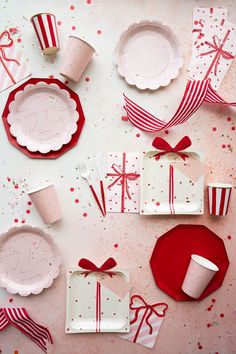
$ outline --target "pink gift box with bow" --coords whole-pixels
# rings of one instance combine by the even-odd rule
[[[139,213],[139,202],[140,180],[140,154],[136,153],[130,153],[120,152],[116,153],[112,152],[107,154],[107,189],[106,193],[107,201],[107,212],[135,213]]]
[[[130,303],[130,332],[127,334],[120,336],[120,337],[129,341],[135,343],[142,345],[148,348],[153,349],[157,336],[159,332],[168,307],[167,303],[159,303],[149,304],[139,295],[132,295]]]

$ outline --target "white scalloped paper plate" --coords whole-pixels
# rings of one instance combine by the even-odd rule
[[[133,24],[121,34],[120,39],[115,50],[115,63],[117,64],[119,74],[126,79],[127,84],[133,85],[142,90],[146,89],[155,90],[162,86],[168,85],[170,81],[178,76],[179,70],[183,64],[183,60],[180,53],[180,46],[176,37],[170,28],[156,21],[151,21],[145,20],[138,23]]]
[[[42,292],[42,290],[51,286],[55,278],[59,275],[61,260],[58,250],[51,237],[42,230],[38,228],[34,228],[26,225],[26,226],[12,228],[0,236],[0,286],[6,289],[11,294],[18,294],[22,296],[27,296],[31,294],[38,294]]]
[[[34,152],[38,151],[42,153],[47,153],[50,151],[58,151],[63,145],[68,143],[77,129],[77,122],[79,118],[79,114],[76,110],[76,102],[72,99],[67,91],[60,88],[56,83],[48,84],[41,81],[35,84],[29,84],[22,90],[17,92],[14,100],[9,106],[9,114],[7,120],[10,125],[10,132],[16,139],[19,145],[24,146],[30,151]]]

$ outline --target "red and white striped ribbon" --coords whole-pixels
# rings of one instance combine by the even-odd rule
[[[133,125],[142,130],[148,132],[155,133],[160,131],[174,126],[180,124],[182,124],[188,120],[194,112],[196,112],[203,102],[214,103],[226,105],[236,106],[236,102],[230,103],[226,101],[216,93],[213,89],[210,83],[210,79],[202,80],[188,81],[185,90],[183,97],[177,110],[173,117],[167,123],[159,119],[144,109],[124,95],[125,101],[125,109],[129,120]]]
[[[38,324],[32,320],[25,309],[26,308],[0,308],[0,331],[6,328],[10,324],[15,327],[23,333],[33,341],[47,354],[47,341],[53,344],[52,338],[50,333],[48,329]]]

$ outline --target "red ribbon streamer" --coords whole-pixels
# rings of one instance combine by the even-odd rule
[[[8,325],[12,325],[33,341],[47,354],[47,342],[54,344],[49,330],[45,327],[38,324],[34,321],[31,318],[28,314],[25,308],[0,308],[0,331],[4,330]]]
[[[229,29],[226,33],[225,37],[223,39],[221,43],[221,41],[217,35],[212,36],[213,44],[207,41],[204,43],[214,49],[204,53],[202,53],[198,56],[204,56],[209,55],[213,53],[216,53],[215,57],[214,57],[210,66],[208,69],[204,79],[207,79],[211,72],[212,68],[214,68],[214,75],[217,76],[217,71],[221,56],[225,59],[228,60],[233,59],[234,57],[230,52],[223,50],[223,46],[225,45],[226,41],[227,40],[230,33]]]
[[[120,167],[116,164],[112,164],[111,168],[113,169],[115,173],[108,173],[107,176],[118,177],[106,188],[110,188],[112,187],[119,182],[121,182],[120,183],[122,187],[121,200],[121,212],[124,213],[125,205],[125,192],[129,199],[132,199],[131,194],[130,196],[129,190],[128,181],[136,180],[140,175],[141,174],[133,173],[126,173],[126,153],[123,153],[122,166],[122,168]]]
[[[4,62],[4,60],[8,62],[12,61],[16,63],[17,65],[21,65],[20,64],[16,59],[8,58],[6,57],[5,50],[3,49],[11,47],[13,45],[13,41],[8,31],[5,31],[0,34],[0,51],[1,57],[0,55],[0,60],[3,66],[11,80],[14,85],[16,82],[13,77],[9,70]],[[8,43],[2,43],[3,41],[3,37],[7,35]]]
[[[166,141],[163,138],[157,137],[153,140],[152,146],[159,150],[162,150],[162,152],[159,152],[153,156],[157,160],[159,160],[161,156],[170,153],[174,153],[181,157],[184,161],[186,157],[187,159],[188,157],[188,155],[184,153],[181,152],[181,151],[186,149],[192,145],[192,143],[189,137],[187,136],[186,136],[182,138],[175,147],[171,147],[171,145]]]
[[[156,303],[151,305],[146,302],[140,295],[134,295],[131,297],[130,308],[131,310],[135,310],[135,312],[134,319],[129,323],[131,324],[135,323],[138,319],[139,314],[140,310],[145,310],[145,311],[140,322],[134,338],[133,340],[134,344],[137,340],[144,320],[149,327],[149,334],[152,334],[153,330],[153,328],[149,321],[150,318],[153,313],[158,317],[164,317],[166,312],[169,306],[165,303]],[[164,306],[163,313],[161,314],[157,312],[156,308],[161,307],[159,306]],[[134,299],[140,300],[139,301],[139,303],[134,303]]]
[[[108,274],[111,278],[114,274],[115,273],[108,271],[113,268],[117,265],[116,261],[112,258],[110,257],[103,263],[101,267],[97,267],[94,263],[89,260],[85,258],[80,259],[79,263],[78,264],[79,266],[87,271],[82,273],[86,277],[93,272],[99,272]],[[101,285],[99,281],[97,281],[96,286],[96,332],[100,332],[101,314]]]

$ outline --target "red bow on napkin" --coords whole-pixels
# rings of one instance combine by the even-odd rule
[[[107,176],[117,176],[117,177],[114,182],[113,182],[107,187],[110,188],[114,186],[114,185],[120,181],[121,185],[125,187],[124,188],[129,199],[131,199],[131,196],[129,192],[128,181],[129,180],[136,180],[140,175],[141,174],[133,173],[127,173],[118,166],[119,165],[114,164],[110,167],[114,170],[115,173],[108,173]]]
[[[204,79],[208,78],[208,77],[211,72],[212,68],[214,68],[214,75],[217,76],[217,70],[221,56],[225,59],[228,60],[233,59],[234,57],[231,53],[224,50],[223,49],[224,44],[225,46],[226,40],[227,40],[230,33],[229,29],[222,41],[219,38],[219,37],[215,35],[212,37],[213,43],[206,41],[205,44],[214,49],[207,52],[203,53],[202,53],[198,56],[203,56],[210,55],[214,53],[216,53],[216,54],[204,78]]]
[[[140,329],[144,320],[149,327],[149,334],[152,334],[153,330],[153,328],[149,321],[150,317],[154,312],[156,316],[160,317],[164,317],[166,312],[169,306],[165,303],[156,303],[151,305],[147,303],[146,302],[140,295],[134,295],[131,297],[130,308],[131,310],[135,310],[135,314],[134,319],[129,323],[131,324],[135,323],[138,319],[139,311],[141,310],[145,310],[143,314],[142,319],[140,322],[136,335],[133,341],[136,342],[137,339],[140,331]],[[161,307],[161,311],[157,311],[159,307]],[[134,303],[135,300],[138,300],[139,302]]]
[[[8,75],[14,84],[16,83],[13,77],[9,71],[8,68],[4,62],[4,61],[8,62],[12,61],[16,63],[17,65],[21,65],[20,64],[16,59],[8,58],[6,56],[5,52],[5,48],[7,48],[12,47],[13,43],[13,41],[8,31],[5,31],[0,34],[0,61]]]
[[[117,265],[116,261],[112,258],[110,257],[103,263],[101,267],[97,267],[94,263],[89,260],[85,258],[80,259],[79,263],[78,264],[80,267],[88,271],[82,273],[85,274],[85,277],[91,273],[94,272],[100,272],[108,274],[111,278],[114,274],[114,273],[107,270],[109,270],[113,268]]]
[[[188,136],[184,136],[175,147],[171,147],[171,145],[166,141],[163,138],[157,137],[153,140],[152,146],[159,150],[162,150],[162,152],[159,152],[153,156],[157,160],[159,160],[161,156],[170,153],[174,153],[178,155],[184,160],[186,159],[184,158],[188,158],[188,155],[182,152],[181,151],[186,149],[191,146],[192,143],[189,137]]]

